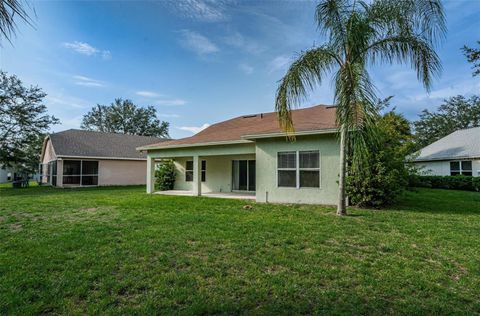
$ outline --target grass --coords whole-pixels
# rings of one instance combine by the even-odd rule
[[[253,204],[253,209],[243,209],[248,201],[153,195],[145,195],[143,187],[119,187],[64,190],[41,187],[14,190],[3,186],[0,190],[0,314],[135,314],[372,314],[480,314],[480,193],[421,189],[415,192],[407,192],[400,202],[390,210],[373,211],[352,209],[349,217],[341,218],[334,215],[334,209],[322,206]]]

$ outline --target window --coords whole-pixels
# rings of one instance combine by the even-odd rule
[[[320,182],[319,157],[319,151],[300,151],[299,154],[300,165],[299,168],[300,187],[310,187],[315,188],[319,187]]]
[[[185,180],[186,182],[190,182],[193,181],[193,161],[186,161],[185,174]]]
[[[206,180],[206,160],[202,160],[201,163],[201,182],[205,182]]]
[[[450,164],[450,173],[453,177],[455,175],[459,175],[472,176],[472,161],[451,161]]]
[[[78,160],[64,160],[63,165],[63,184],[72,185],[80,185],[85,186],[98,185],[98,161]]]
[[[278,167],[278,187],[296,187],[296,172],[297,174],[296,152],[279,152],[277,161]]]
[[[193,167],[194,169],[193,161],[189,161],[186,161],[185,174],[185,181],[188,182],[192,182],[194,177]],[[202,160],[201,163],[201,182],[205,182],[206,180],[206,160]]]
[[[289,152],[279,152],[277,157],[278,177],[278,186],[281,187],[305,188],[307,187],[316,188],[320,187],[320,156],[319,151],[293,151]]]

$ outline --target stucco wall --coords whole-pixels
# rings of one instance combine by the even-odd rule
[[[284,138],[258,140],[256,148],[257,174],[256,201],[258,202],[299,203],[322,204],[335,204],[338,194],[339,154],[339,144],[335,135],[317,135],[315,136],[298,136],[295,142],[289,142]],[[286,188],[277,186],[277,153],[284,151],[298,151],[316,150],[320,150],[320,188]]]
[[[413,164],[418,168],[420,168],[418,172],[422,175],[427,175],[450,176],[450,161],[433,161],[431,162],[420,162]],[[480,159],[476,159],[472,161],[472,176],[480,176]]]
[[[51,161],[56,159],[56,156],[50,139],[49,138],[46,144],[43,158],[42,163],[47,163]]]
[[[212,156],[201,157],[200,160],[206,160],[206,181],[202,183],[202,192],[206,193],[211,192],[231,192],[232,176],[232,160],[255,160],[255,155],[251,154],[247,154],[243,155]],[[185,168],[187,160],[191,160],[193,158],[183,157],[181,158],[175,158],[176,174],[175,189],[180,190],[193,190],[193,182],[185,182]]]
[[[140,185],[146,183],[146,161],[138,161],[116,160],[99,160],[99,179],[98,181],[100,186],[111,185]]]

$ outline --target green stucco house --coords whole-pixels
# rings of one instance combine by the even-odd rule
[[[336,107],[320,105],[292,111],[292,117],[295,128],[295,141],[289,141],[279,125],[276,113],[265,113],[241,116],[215,124],[190,137],[143,146],[137,149],[147,153],[147,193],[154,193],[154,176],[155,164],[163,159],[173,159],[177,170],[174,190],[162,194],[221,196],[236,196],[254,199],[258,202],[291,203],[335,204],[338,195],[339,153],[340,149],[335,121]]]

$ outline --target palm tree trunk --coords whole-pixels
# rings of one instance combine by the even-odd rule
[[[346,173],[346,141],[347,133],[346,128],[342,127],[341,129],[340,142],[340,166],[339,189],[338,198],[337,211],[337,215],[342,216],[347,215],[346,206],[346,197],[345,193],[346,189],[345,187]]]

